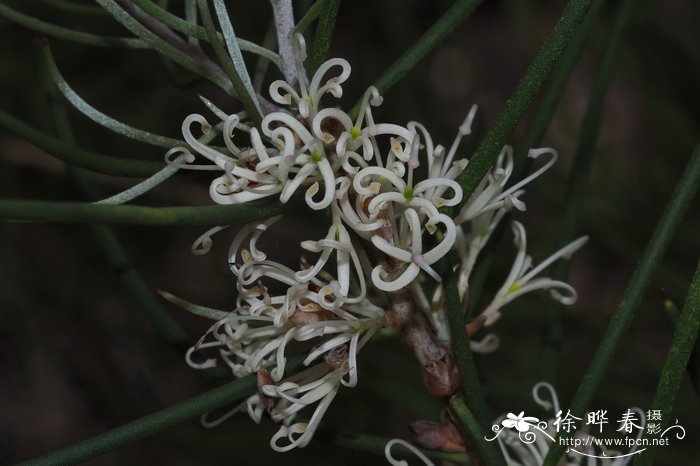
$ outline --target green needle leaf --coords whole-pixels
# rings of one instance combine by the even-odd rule
[[[210,43],[216,55],[233,85],[240,100],[250,117],[258,127],[262,119],[259,106],[246,68],[239,50],[232,52],[230,47],[228,53],[218,35],[206,0],[199,0],[198,4],[201,17]],[[230,31],[222,24],[227,45],[237,49],[232,26],[229,21]],[[217,11],[221,22],[221,16],[228,18],[224,5],[220,5]],[[220,3],[215,0],[215,6]]]
[[[231,314],[231,313],[199,305],[192,303],[170,293],[159,289],[159,294],[164,298],[174,304],[196,315],[217,321],[223,320]]]
[[[54,7],[71,13],[89,15],[105,15],[106,13],[103,9],[97,6],[89,5],[78,4],[73,1],[69,0],[42,0],[46,3]]]
[[[700,145],[695,150],[650,240],[617,308],[611,317],[610,322],[590,365],[582,380],[571,404],[571,413],[578,417],[583,417],[613,360],[614,356],[622,343],[625,332],[631,324],[644,294],[647,289],[653,272],[661,261],[690,202],[696,193],[700,182]],[[545,459],[543,466],[554,466],[564,451],[564,445],[555,442]]]
[[[110,175],[134,177],[149,176],[154,174],[164,167],[164,163],[125,159],[116,157],[108,156],[80,149],[57,138],[42,132],[17,119],[4,111],[0,110],[0,127],[15,134],[57,158],[71,164],[90,170]]]
[[[177,31],[198,39],[209,40],[205,28],[181,18],[169,12],[151,0],[133,0],[133,3],[137,5],[143,11],[159,21]],[[236,39],[240,50],[252,53],[266,58],[278,66],[280,65],[280,57],[275,53],[259,45],[241,38]],[[219,32],[218,37],[222,37]]]
[[[322,6],[316,30],[312,54],[310,61],[310,72],[313,74],[325,60],[332,39],[335,23],[340,5],[340,0],[326,0]]]
[[[195,59],[192,55],[184,52],[173,45],[160,38],[131,16],[120,6],[113,0],[95,0],[120,23],[135,35],[140,38],[151,47],[158,52],[189,70],[194,72],[208,79],[230,94],[235,94],[231,84],[226,78],[223,72],[203,54]],[[190,45],[183,41],[182,46],[188,46]]]
[[[62,39],[90,45],[109,47],[148,48],[149,46],[140,39],[103,36],[99,35],[75,30],[49,23],[19,12],[5,5],[0,4],[0,17],[4,17],[20,25],[38,32],[44,34]]]
[[[569,44],[556,67],[547,81],[546,86],[542,92],[541,100],[532,116],[525,134],[515,150],[514,159],[517,163],[525,159],[528,151],[532,148],[538,147],[549,126],[559,101],[566,87],[572,72],[577,64],[584,48],[598,19],[598,14],[603,4],[603,0],[595,0],[584,20]],[[520,180],[523,176],[516,176]]]
[[[294,33],[303,33],[314,20],[319,16],[324,5],[328,0],[318,0],[310,7],[301,20],[299,20],[294,28]]]
[[[457,276],[452,272],[453,268],[448,262],[443,264],[444,272],[442,276],[445,293],[445,301],[450,329],[450,341],[457,364],[462,385],[461,390],[466,402],[460,397],[453,398],[450,407],[465,430],[469,432],[475,446],[486,466],[495,466],[503,464],[501,456],[496,449],[494,443],[485,441],[483,432],[486,426],[490,426],[493,419],[489,412],[478,376],[478,372],[470,346],[457,285]]]
[[[48,466],[80,463],[120,447],[151,436],[175,425],[222,407],[255,393],[257,386],[255,376],[249,375],[154,413],[135,420],[109,431],[42,456],[22,463],[17,466]],[[301,358],[292,358],[287,365],[287,373],[291,374],[297,371],[302,367]]]
[[[593,0],[569,0],[564,11],[546,40],[511,95],[503,109],[470,160],[468,168],[457,180],[463,189],[463,200],[467,201],[493,164],[497,156],[515,128],[518,122],[560,58],[588,12]]]
[[[86,116],[95,122],[117,133],[141,142],[168,149],[180,146],[187,147],[187,143],[183,140],[176,139],[162,136],[127,125],[112,118],[97,110],[85,101],[70,87],[61,74],[57,66],[48,43],[44,43],[42,48],[48,71],[52,79],[65,98],[77,109]]]
[[[169,226],[176,225],[225,225],[242,224],[269,218],[281,214],[286,207],[279,203],[249,203],[238,205],[213,205],[203,206],[151,207],[117,204],[97,204],[85,203],[0,200],[0,220],[9,221],[21,221],[37,223],[50,223],[54,222],[71,223],[92,223]]]
[[[236,76],[244,88],[239,91],[240,97],[247,93],[247,98],[251,101],[257,114],[250,114],[251,110],[246,107],[249,112],[249,116],[257,123],[262,119],[260,113],[260,107],[256,99],[256,95],[245,63],[231,22],[225,5],[222,0],[214,0],[214,6],[217,17],[221,26],[231,61],[236,72]]]
[[[440,44],[453,29],[471,14],[483,0],[457,0],[441,17],[378,78],[374,84],[382,95],[394,85],[422,59],[431,51]],[[362,101],[358,100],[350,114],[356,117]]]
[[[650,410],[660,410],[662,414],[662,428],[668,427],[676,397],[685,373],[700,330],[700,262],[699,262],[692,280],[678,324],[660,376]],[[635,462],[635,466],[652,466],[657,447],[651,441],[651,432],[647,430],[645,436],[650,446]]]

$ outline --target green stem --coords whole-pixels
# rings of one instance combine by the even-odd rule
[[[256,379],[254,375],[249,375],[154,413],[135,420],[109,431],[31,460],[19,464],[18,466],[43,466],[73,464],[82,462],[123,446],[148,437],[177,424],[217,409],[255,393],[256,389]],[[287,364],[287,370],[290,374],[295,372],[302,366],[299,358]]]
[[[482,459],[487,466],[499,465],[503,463],[493,443],[484,441],[483,431],[486,426],[490,426],[493,418],[489,412],[479,379],[475,361],[470,347],[469,340],[466,330],[464,316],[458,290],[456,274],[452,273],[453,267],[448,263],[442,276],[445,293],[445,304],[447,311],[450,329],[450,341],[459,371],[464,399],[457,397],[453,399],[450,406],[456,418],[469,434]],[[464,400],[469,404],[468,408]]]
[[[457,0],[435,23],[384,72],[374,83],[381,94],[385,93],[394,85],[431,51],[439,45],[454,28],[470,15],[483,0]],[[353,117],[357,116],[361,103],[361,98],[355,105],[350,113]]]
[[[464,201],[468,200],[480,182],[487,173],[534,97],[550,74],[553,68],[558,62],[573,36],[577,32],[594,0],[569,0],[564,11],[545,42],[540,49],[508,100],[503,109],[470,160],[468,168],[457,180],[463,189],[463,197]]]
[[[614,356],[622,343],[625,333],[631,324],[644,294],[647,289],[653,272],[661,261],[688,206],[695,194],[700,183],[700,145],[695,150],[651,238],[633,275],[618,307],[613,314],[604,336],[590,366],[584,376],[574,397],[570,409],[574,416],[583,417],[613,360]],[[554,466],[564,451],[564,446],[556,442],[545,459],[543,466]]]
[[[129,205],[91,204],[85,203],[0,200],[0,221],[19,221],[35,223],[92,223],[165,226],[180,225],[224,225],[241,224],[269,218],[282,213],[286,206],[279,203],[250,203],[235,205],[182,206],[172,207],[152,207]]]
[[[124,159],[100,154],[80,149],[64,142],[59,139],[42,132],[17,119],[4,111],[0,110],[0,127],[26,140],[32,144],[63,161],[89,170],[111,175],[135,177],[148,176],[152,175],[164,167],[164,163]]]
[[[445,272],[442,277],[445,296],[445,303],[450,329],[450,339],[452,350],[456,360],[462,384],[462,390],[466,399],[482,426],[489,426],[493,418],[488,409],[478,376],[478,373],[466,330],[466,323],[464,318],[463,307],[459,297],[456,274],[452,273],[452,264],[444,268]]]
[[[590,172],[593,158],[600,131],[606,94],[615,65],[622,36],[629,18],[629,10],[620,10],[612,29],[609,34],[604,54],[594,79],[589,102],[582,122],[575,159],[570,171],[565,198],[565,206],[561,221],[558,245],[562,247],[574,239],[578,214],[584,198],[586,181]],[[563,333],[562,316],[564,306],[554,301],[548,306],[548,326],[546,330],[542,367],[545,372],[543,378],[556,385],[556,367]],[[581,35],[588,35],[593,20],[602,2],[596,1],[575,40],[570,46],[576,48],[576,58],[580,53],[583,41]],[[569,272],[569,261],[559,261],[553,270],[552,279],[566,282]],[[574,65],[566,51],[565,58],[560,65],[567,67],[569,74]],[[558,80],[563,83],[555,85],[563,90],[565,80]]]
[[[684,376],[700,330],[700,262],[699,262],[690,286],[670,348],[667,354],[666,362],[663,367],[652,403],[651,410],[660,410],[662,414],[662,428],[668,427],[677,394]],[[651,432],[647,431],[645,437],[650,445],[647,449],[635,462],[635,466],[652,466],[657,447],[651,441]]]
[[[341,0],[327,0],[323,3],[316,29],[312,53],[309,64],[309,70],[312,75],[325,60],[332,38],[336,20]]]
[[[505,465],[504,459],[495,446],[495,442],[490,442],[485,439],[486,434],[481,424],[467,405],[462,397],[455,397],[450,401],[449,408],[451,413],[469,433],[474,446],[479,454],[485,466]]]

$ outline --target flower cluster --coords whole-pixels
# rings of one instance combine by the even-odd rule
[[[416,122],[400,125],[376,121],[374,111],[383,101],[375,87],[366,90],[355,118],[338,108],[321,105],[328,95],[339,99],[351,71],[348,61],[338,58],[326,61],[308,81],[303,66],[306,54],[303,37],[295,36],[298,88],[279,80],[270,85],[270,98],[285,108],[265,115],[259,129],[245,126],[240,115],[220,115],[221,122],[212,126],[203,115],[192,114],[183,121],[182,132],[190,147],[170,150],[165,161],[186,168],[215,170],[222,173],[211,182],[210,196],[218,204],[238,204],[275,196],[283,203],[302,195],[309,209],[328,211],[330,222],[325,238],[300,241],[301,249],[317,258],[313,261],[303,258],[300,267],[294,269],[272,260],[258,246],[258,241],[277,219],[246,226],[235,238],[229,251],[229,264],[236,279],[238,295],[235,311],[221,316],[188,355],[188,362],[195,368],[210,368],[222,360],[237,377],[257,373],[259,391],[242,405],[257,422],[265,412],[283,425],[271,441],[273,448],[283,450],[306,445],[340,385],[355,386],[357,382],[356,354],[376,331],[385,325],[384,294],[409,290],[417,312],[425,312],[439,338],[447,341],[441,279],[433,266],[453,250],[462,258],[457,270],[462,298],[467,292],[471,270],[498,223],[510,209],[525,210],[523,187],[550,167],[558,157],[553,149],[530,150],[529,157],[546,159],[546,163],[528,177],[508,187],[513,170],[512,150],[505,146],[496,165],[467,200],[457,179],[468,168],[468,160],[457,156],[461,139],[470,133],[477,107],[472,107],[449,149],[435,144],[424,126]],[[481,322],[491,326],[502,307],[520,295],[538,289],[550,289],[554,298],[568,305],[577,298],[572,287],[565,283],[535,276],[559,257],[568,257],[585,242],[585,238],[573,242],[534,268],[525,252],[525,230],[519,222],[512,223],[518,252],[511,272],[489,306],[483,310]],[[304,351],[305,370],[285,379],[287,354]],[[195,124],[205,133],[221,130],[225,147],[208,146],[193,134]],[[225,227],[216,227],[195,242],[194,252],[207,252],[212,235]],[[308,405],[317,406],[309,421],[294,423],[299,412]],[[475,345],[475,350],[493,351],[498,343],[491,337]],[[196,154],[209,160],[211,164],[194,165]],[[443,206],[453,209],[455,215],[444,214]],[[215,351],[216,357],[203,355]]]

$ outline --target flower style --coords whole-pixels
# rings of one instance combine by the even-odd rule
[[[577,297],[575,289],[567,283],[549,278],[535,278],[541,271],[560,258],[569,259],[573,253],[583,246],[588,240],[586,236],[579,238],[560,249],[532,269],[532,258],[526,254],[526,235],[524,227],[521,223],[514,221],[512,227],[514,238],[514,243],[518,249],[516,257],[508,276],[492,301],[482,313],[482,317],[486,319],[484,325],[489,326],[500,317],[499,309],[516,298],[526,293],[539,289],[548,289],[554,299],[566,305],[571,305],[576,301]]]

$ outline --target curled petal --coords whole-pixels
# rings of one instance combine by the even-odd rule
[[[236,160],[226,155],[220,153],[214,149],[202,143],[192,134],[191,127],[192,123],[199,123],[204,133],[211,131],[211,126],[203,116],[198,114],[191,114],[183,120],[182,129],[183,137],[188,144],[196,151],[200,154],[213,162],[223,170],[227,161],[231,161],[235,162]]]
[[[396,291],[409,285],[418,275],[420,270],[419,266],[414,263],[410,263],[406,268],[399,276],[392,280],[387,281],[382,277],[386,277],[386,273],[381,265],[376,267],[372,271],[371,276],[373,284],[379,289],[383,291],[390,292]]]
[[[208,230],[194,241],[191,248],[193,254],[198,255],[202,255],[207,254],[210,250],[213,243],[211,237],[218,232],[228,228],[228,226],[217,226]]]

